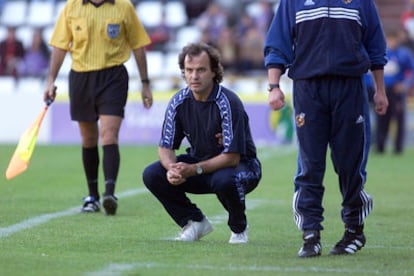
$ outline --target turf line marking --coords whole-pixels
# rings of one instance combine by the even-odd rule
[[[30,229],[34,227],[48,222],[53,219],[74,215],[80,213],[80,207],[79,206],[75,207],[72,207],[66,210],[54,213],[45,214],[27,219],[15,224],[5,227],[0,227],[0,239],[8,237],[18,232],[25,230]],[[140,194],[146,193],[149,191],[145,188],[138,189],[134,189],[125,191],[118,194],[117,195],[118,198],[124,198],[134,196]]]
[[[382,271],[376,270],[368,270],[348,269],[326,268],[311,266],[302,267],[304,266],[287,267],[275,266],[234,266],[231,265],[227,266],[201,265],[189,265],[183,264],[169,265],[162,263],[156,263],[152,262],[150,263],[138,263],[126,264],[114,263],[109,265],[102,271],[91,272],[84,274],[87,276],[115,276],[122,275],[134,269],[144,268],[149,270],[154,269],[183,269],[194,272],[198,271],[204,271],[208,270],[213,271],[233,271],[268,272],[310,272],[329,273],[364,274],[362,275],[372,274],[377,275],[382,273]]]

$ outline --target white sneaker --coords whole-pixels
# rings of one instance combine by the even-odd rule
[[[200,222],[189,220],[186,226],[183,227],[180,234],[179,235],[175,240],[180,241],[186,241],[190,242],[199,240],[199,239],[213,231],[211,224],[207,218],[206,216],[201,222]]]
[[[246,227],[246,228],[243,232],[239,233],[235,233],[231,231],[231,236],[229,240],[229,243],[232,244],[239,244],[248,243],[248,227]]]

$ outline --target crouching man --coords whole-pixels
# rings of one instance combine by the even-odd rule
[[[181,232],[176,239],[182,241],[196,241],[214,230],[204,213],[187,197],[186,193],[199,194],[215,194],[228,213],[228,225],[231,231],[229,243],[248,243],[248,228],[245,210],[245,198],[247,194],[256,188],[261,178],[261,165],[256,155],[256,148],[251,135],[248,116],[241,101],[237,95],[220,84],[223,79],[223,70],[218,52],[215,48],[203,43],[193,43],[184,47],[178,58],[178,63],[187,86],[178,91],[171,99],[166,110],[158,152],[160,160],[149,165],[143,172],[143,180],[145,185],[161,203],[172,218],[181,228]],[[185,154],[175,155],[185,137],[190,145]]]

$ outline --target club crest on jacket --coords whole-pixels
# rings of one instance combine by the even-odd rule
[[[297,128],[298,127],[302,127],[305,123],[305,113],[299,113],[301,114],[297,114],[295,118]]]

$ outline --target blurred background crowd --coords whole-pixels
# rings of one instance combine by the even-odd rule
[[[182,81],[177,62],[177,54],[187,42],[202,41],[215,45],[219,49],[225,69],[225,84],[239,93],[266,94],[266,73],[263,63],[263,44],[268,27],[278,7],[279,0],[131,0],[141,21],[152,39],[152,43],[147,49],[149,70],[154,92],[168,92],[182,85]],[[30,92],[34,91],[43,92],[44,79],[48,68],[50,49],[47,44],[58,16],[66,2],[62,0],[0,0],[0,93]],[[388,51],[390,60],[385,69],[386,84],[390,89],[397,92],[403,99],[396,104],[403,105],[403,114],[414,106],[414,0],[375,0],[389,43]],[[60,93],[67,92],[67,76],[70,69],[71,57],[67,55],[57,81]],[[131,77],[130,89],[133,93],[141,88],[135,63],[131,58],[126,64]],[[286,90],[291,90],[289,81],[285,76],[283,80]],[[368,75],[366,84],[370,84]],[[408,124],[404,119],[403,125]],[[414,118],[407,118],[411,122]]]
[[[271,20],[278,5],[279,0],[143,0],[131,0],[141,20],[151,37],[153,42],[147,49],[149,53],[150,71],[153,79],[171,78],[178,75],[178,68],[176,63],[177,53],[185,43],[193,41],[204,41],[214,45],[220,50],[227,76],[250,77],[262,77],[265,73],[263,66],[263,55],[262,50],[264,38]],[[0,0],[0,76],[12,76],[16,79],[23,77],[43,77],[47,70],[49,51],[47,44],[56,19],[66,1],[60,0]],[[376,2],[383,17],[384,27],[398,30],[402,44],[414,51],[414,6],[412,0],[377,0]],[[126,64],[131,72],[131,77],[137,76],[133,63]],[[68,72],[70,62],[69,58],[65,64],[62,72]],[[166,81],[159,88],[168,88]],[[170,87],[173,83],[169,82]]]
[[[243,0],[186,0],[178,1],[146,0],[138,1],[132,1],[142,22],[146,28],[153,42],[147,49],[151,78],[159,81],[161,91],[175,85],[179,73],[177,63],[177,54],[183,45],[192,41],[204,41],[214,45],[221,51],[223,64],[229,76],[264,76],[262,46],[267,29],[277,7],[278,0],[247,1]],[[0,76],[11,76],[16,80],[28,77],[42,78],[46,74],[50,49],[47,45],[50,36],[56,19],[66,1],[52,0],[18,0],[10,1],[0,0],[0,60]],[[131,62],[126,63],[132,78],[136,77],[135,65]],[[70,57],[64,64],[63,73],[69,71]]]

